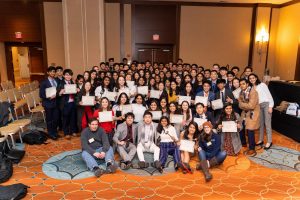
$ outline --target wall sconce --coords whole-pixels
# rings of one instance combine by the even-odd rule
[[[258,53],[260,58],[260,63],[261,61],[262,54],[263,54],[267,52],[267,48],[269,39],[269,33],[266,31],[265,27],[262,27],[260,31],[257,33],[256,38],[257,52]]]

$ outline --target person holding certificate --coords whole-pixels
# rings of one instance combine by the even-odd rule
[[[78,94],[76,97],[77,111],[77,126],[79,130],[80,131],[88,126],[88,119],[92,117],[93,115],[93,108],[96,103],[96,101],[93,102],[94,105],[90,105],[86,106],[85,103],[84,101],[83,103],[83,97],[90,96],[94,97],[94,93],[95,92],[91,91],[91,87],[92,87],[90,82],[85,82],[82,89]]]
[[[134,114],[129,112],[130,113],[125,114],[125,122],[119,125],[113,138],[113,140],[117,146],[117,150],[119,154],[122,159],[121,161],[120,168],[124,170],[128,170],[132,165],[131,161],[134,157],[136,153],[136,146],[134,145],[136,142],[136,132],[137,125],[133,123],[134,119]]]
[[[246,79],[241,79],[240,82],[241,93],[239,99],[238,98],[239,103],[239,107],[243,110],[241,114],[242,119],[245,119],[245,125],[246,123],[245,129],[247,132],[249,148],[245,153],[250,156],[252,156],[256,154],[255,147],[255,136],[254,131],[258,129],[260,126],[260,109],[258,95],[257,91],[249,86],[249,81]],[[242,145],[246,145],[246,140],[245,131],[241,131],[240,134]]]
[[[135,123],[139,123],[139,122],[143,121],[143,115],[144,113],[147,109],[147,107],[143,97],[143,95],[139,94],[138,93],[135,97],[135,99],[132,105],[132,111],[135,116],[135,120],[134,121]]]
[[[144,114],[143,118],[143,122],[142,122],[138,124],[137,133],[137,154],[139,159],[139,163],[138,163],[140,168],[146,168],[150,165],[149,164],[145,162],[144,156],[144,152],[147,152],[154,153],[154,162],[153,166],[159,170],[162,174],[162,169],[161,164],[159,160],[160,148],[156,145],[158,136],[157,133],[157,123],[152,122],[152,113],[147,111]]]
[[[189,82],[188,81],[185,85],[184,90],[183,89],[180,93],[181,96],[190,96],[191,98],[191,103],[190,101],[191,107],[191,108],[195,108],[192,106],[194,106],[195,96],[193,91],[193,87],[191,83]]]
[[[127,94],[129,97],[130,98],[131,98],[130,102],[132,102],[136,94],[136,92],[134,92],[128,87],[124,77],[123,76],[119,76],[117,80],[116,87],[115,85],[114,92],[121,93],[119,92],[123,93],[123,92]],[[136,91],[135,87],[133,90]]]
[[[169,104],[169,108],[168,111],[169,109],[168,117],[171,119],[173,115],[181,115],[182,113],[180,109],[179,110],[178,105],[176,102],[172,102]],[[179,135],[183,127],[182,123],[184,123],[182,122],[180,123],[173,123],[171,124],[175,127],[178,138],[179,136]]]
[[[147,111],[152,112],[152,111],[154,112],[158,112],[162,113],[160,109],[159,108],[157,100],[153,99],[154,100],[151,100],[149,108],[148,107]],[[158,123],[159,123],[160,117],[159,119],[155,119],[153,114],[153,122]]]
[[[207,111],[205,112],[206,109],[203,103],[198,103],[194,106],[196,107],[196,112],[194,116],[194,120],[196,118],[198,118],[204,121],[204,120],[209,121],[213,124],[214,124],[214,120],[212,116],[211,112]],[[199,125],[198,123],[198,127],[199,131],[202,131],[203,129],[203,125]]]
[[[98,119],[99,119],[99,127],[103,128],[103,129],[107,135],[111,146],[113,145],[113,140],[115,124],[113,120],[114,116],[114,111],[112,111],[110,102],[107,97],[102,97],[100,100],[100,104],[99,108],[94,111],[93,116],[94,117]],[[106,112],[105,114],[109,112],[111,112],[111,114],[109,114],[111,118],[111,120],[110,121],[108,116],[107,119],[108,120],[102,121],[100,120],[100,116]]]
[[[77,135],[77,115],[75,101],[75,94],[65,94],[65,85],[75,84],[74,83],[72,79],[73,73],[74,72],[70,69],[65,69],[63,72],[64,79],[58,88],[59,96],[63,97],[62,98],[60,108],[61,106],[62,114],[62,122],[64,134],[66,139],[70,139],[72,134],[75,138]]]
[[[225,151],[226,151],[227,155],[232,156],[237,156],[240,151],[242,147],[241,141],[240,140],[239,131],[241,130],[242,126],[242,121],[240,118],[239,114],[238,114],[233,111],[233,107],[232,104],[225,104],[224,108],[218,122],[217,131],[221,133],[221,149]],[[224,122],[229,122],[227,121],[237,123],[236,128],[238,130],[235,130],[231,132],[225,132],[221,129],[224,128],[222,124]],[[236,127],[231,127],[234,128]]]
[[[189,106],[189,103],[187,101],[183,101],[181,107],[181,111],[183,115],[183,117],[182,128],[185,129],[192,120],[193,119],[192,112]]]
[[[107,76],[106,75],[103,79],[103,80],[100,86],[97,87],[95,91],[95,95],[97,98],[97,100],[100,100],[104,93],[108,92],[109,91],[111,92],[112,91],[111,88],[111,81],[109,77]]]
[[[203,96],[208,98],[208,107],[212,106],[211,105],[211,103],[210,102],[214,100],[215,100],[215,94],[211,91],[210,90],[211,86],[211,82],[209,81],[204,81],[203,84],[203,91],[200,92],[195,95],[198,96]],[[210,109],[209,107],[209,111],[212,111],[211,107]]]
[[[194,122],[192,121],[182,133],[181,131],[180,138],[180,144],[184,139],[186,142],[188,146],[189,144],[189,148],[193,149],[193,150],[198,148],[197,145],[198,145],[197,140],[199,136],[199,134],[198,125]],[[181,159],[183,167],[184,168],[183,173],[193,173],[189,164],[190,160],[190,157],[194,156],[194,153],[189,151],[181,151]],[[193,147],[190,146],[191,144]]]
[[[57,128],[58,124],[59,112],[57,105],[57,97],[56,93],[57,83],[55,79],[55,67],[51,66],[47,69],[48,78],[42,81],[40,85],[39,93],[42,100],[42,106],[44,107],[46,116],[47,128],[49,137],[54,140],[57,140],[58,136]]]
[[[203,125],[203,131],[200,136],[199,142],[199,146],[198,150],[199,154],[200,164],[197,164],[196,169],[198,170],[202,170],[203,173],[205,178],[206,182],[211,181],[212,177],[211,173],[209,172],[209,168],[211,168],[223,163],[227,155],[225,151],[221,151],[221,136],[217,134],[212,131],[213,125],[209,122],[205,122]]]
[[[177,86],[175,81],[171,81],[171,86],[169,91],[168,92],[168,100],[169,102],[167,103],[176,102],[178,101],[178,94],[179,94]]]
[[[129,98],[126,93],[121,93],[118,98],[116,104],[114,105],[112,109],[115,114],[115,118],[114,118],[116,122],[116,127],[120,124],[124,122],[125,117],[126,116],[122,115],[122,106],[124,105],[128,105],[129,103]]]
[[[170,124],[170,121],[168,117],[165,116],[161,117],[161,118],[157,128],[157,131],[159,135],[160,141],[160,159],[159,159],[163,168],[164,168],[167,160],[168,156],[169,155],[173,156],[175,170],[177,171],[178,169],[182,167],[181,162],[180,156],[180,152],[177,143],[179,142],[175,128]]]

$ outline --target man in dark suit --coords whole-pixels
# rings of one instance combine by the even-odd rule
[[[73,80],[72,79],[73,73],[71,69],[65,69],[63,72],[64,79],[58,87],[58,92],[59,96],[61,96],[60,108],[62,111],[62,123],[63,129],[66,139],[70,139],[72,134],[75,138],[77,135],[77,119],[76,114],[75,95],[77,94],[65,94],[65,85],[70,84],[74,84]]]
[[[212,70],[211,73],[210,77],[211,81],[211,91],[214,93],[218,92],[217,82],[218,78],[218,72],[214,70]]]
[[[234,97],[232,93],[229,89],[225,88],[226,82],[226,80],[224,79],[218,79],[217,82],[218,92],[215,93],[215,99],[222,99],[223,105],[225,105],[225,103],[237,104],[237,100]],[[217,121],[222,111],[222,109],[217,109],[219,110],[215,110],[214,113],[215,118]]]
[[[55,67],[51,66],[47,69],[48,78],[41,82],[40,87],[40,97],[42,100],[42,104],[45,110],[47,126],[48,133],[50,138],[54,140],[58,138],[57,128],[58,118],[58,111],[56,94],[49,97],[46,96],[46,92],[47,88],[55,87],[56,88],[57,87],[57,83],[55,79]]]

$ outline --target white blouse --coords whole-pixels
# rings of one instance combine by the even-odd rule
[[[161,135],[160,133],[161,142],[173,142],[173,141],[169,135],[173,136],[174,137],[176,141],[178,141],[178,137],[175,129],[172,125],[167,126],[169,127],[163,129]]]
[[[257,85],[256,88],[257,94],[258,92],[259,104],[260,104],[264,102],[268,102],[269,103],[269,107],[274,107],[274,101],[272,96],[269,90],[267,85],[265,83],[261,83]]]

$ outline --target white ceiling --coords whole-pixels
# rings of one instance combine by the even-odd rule
[[[161,0],[164,1],[173,1],[190,2],[210,2],[215,3],[219,2],[230,3],[265,3],[280,4],[285,3],[290,1],[292,0]],[[153,1],[157,1],[155,0],[150,0]]]

